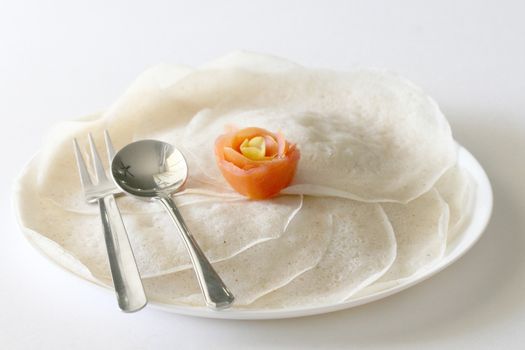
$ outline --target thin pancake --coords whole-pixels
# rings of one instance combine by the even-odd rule
[[[283,196],[267,201],[227,200],[214,197],[198,195],[184,195],[175,198],[187,223],[203,250],[211,261],[219,261],[229,258],[258,243],[277,238],[284,232],[288,224],[300,207],[301,201],[299,196]],[[109,280],[110,275],[107,263],[107,256],[99,214],[81,214],[63,209],[54,202],[46,198],[34,195],[34,185],[29,174],[18,191],[20,199],[31,197],[31,201],[20,203],[20,215],[25,227],[56,243],[90,270],[91,274],[101,280]],[[168,215],[164,212],[151,210],[144,213],[122,214],[139,268],[144,277],[159,275],[192,267],[186,249]],[[155,203],[143,203],[150,207],[156,208]],[[30,175],[37,173],[29,170]]]
[[[440,260],[444,254],[446,245],[449,210],[447,205],[436,190],[432,190],[407,204],[387,203],[382,205],[391,223],[395,233],[397,244],[397,256],[395,261],[387,272],[375,283],[358,294],[364,295],[390,287],[427,269]]]
[[[330,215],[334,222],[332,237],[327,250],[317,265],[312,269],[300,275],[288,284],[265,296],[252,303],[249,308],[288,308],[327,305],[340,302],[381,277],[392,264],[396,256],[396,242],[392,228],[385,214],[379,205],[362,203],[349,200],[335,199],[327,199],[330,204]]]
[[[329,242],[332,223],[329,213],[332,207],[326,199],[305,198],[301,209],[289,224],[283,235],[279,238],[258,244],[229,259],[213,264],[217,271],[236,297],[235,305],[244,305],[249,304],[259,297],[287,283],[298,275],[316,266],[326,249]],[[203,303],[199,288],[192,270],[186,270],[180,272],[145,280],[145,284],[148,296],[154,300],[165,302],[192,302]]]
[[[456,165],[444,174],[442,178],[436,183],[436,188],[444,199],[448,204],[450,209],[450,215],[447,241],[450,242],[456,237],[461,230],[468,219],[472,208],[472,203],[474,202],[475,190],[476,185],[471,176],[466,170],[460,168]]]

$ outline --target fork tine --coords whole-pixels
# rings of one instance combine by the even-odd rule
[[[115,155],[115,151],[109,134],[108,130],[104,130],[104,133],[106,148],[107,153],[109,162],[111,165],[111,162]]]
[[[97,183],[99,183],[104,180],[107,180],[106,173],[99,155],[97,150],[91,133],[88,134],[90,149],[91,149],[93,164],[95,171],[95,172]]]
[[[79,172],[81,183],[83,190],[86,191],[86,189],[92,185],[92,183],[91,178],[87,169],[86,164],[82,155],[79,148],[76,138],[73,140],[74,146],[74,150],[76,158],[78,170]]]

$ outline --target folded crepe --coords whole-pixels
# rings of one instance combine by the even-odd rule
[[[456,147],[448,123],[434,101],[412,83],[392,73],[375,70],[344,72],[310,69],[275,57],[239,52],[228,55],[197,69],[174,65],[158,65],[144,72],[117,102],[102,114],[57,125],[48,137],[43,149],[29,164],[18,182],[17,207],[21,222],[30,240],[55,261],[84,278],[110,286],[111,281],[97,207],[84,202],[71,145],[72,138],[83,140],[90,131],[98,145],[103,145],[103,130],[108,129],[117,148],[138,139],[156,138],[173,144],[182,150],[189,163],[189,180],[184,190],[174,196],[190,229],[208,257],[236,296],[236,308],[284,308],[333,304],[355,296],[392,285],[428,269],[443,256],[447,241],[459,233],[468,218],[474,191],[473,181],[466,171],[456,166]],[[301,158],[295,179],[279,196],[261,201],[249,201],[233,191],[221,176],[214,160],[213,147],[215,139],[230,126],[238,127],[257,126],[281,132],[301,150]],[[152,300],[175,304],[204,305],[184,246],[167,216],[153,204],[141,202],[129,197],[119,197],[118,201],[148,296]]]

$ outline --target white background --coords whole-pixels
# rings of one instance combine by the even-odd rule
[[[151,1],[139,5],[132,1],[0,1],[0,85],[1,151],[0,314],[0,349],[82,349],[289,348],[444,349],[523,349],[525,339],[525,7],[521,1],[430,1],[255,1]],[[354,309],[320,316],[288,320],[258,322],[207,320],[169,314],[149,308],[133,315],[118,312],[114,296],[60,270],[38,254],[24,239],[17,227],[10,203],[12,183],[25,162],[40,148],[44,135],[53,123],[104,109],[148,66],[163,61],[197,65],[237,48],[276,54],[307,65],[342,69],[373,65],[397,71],[415,81],[436,98],[452,125],[456,138],[478,158],[491,178],[495,194],[495,206],[492,221],[479,243],[461,260],[428,281],[390,298]]]

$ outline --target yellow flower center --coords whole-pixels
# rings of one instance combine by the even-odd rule
[[[256,136],[249,140],[245,139],[241,145],[240,148],[241,153],[246,157],[252,160],[264,160],[266,153],[266,146],[264,137],[260,136]]]

